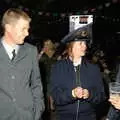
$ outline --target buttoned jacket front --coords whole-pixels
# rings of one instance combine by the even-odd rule
[[[33,46],[27,43],[25,43],[22,45],[20,45],[20,49],[19,49],[18,53],[13,61],[10,60],[8,55],[5,50],[0,40],[0,120],[38,120],[41,115],[41,114],[44,109],[43,98],[42,87],[39,70],[37,56],[37,49]]]

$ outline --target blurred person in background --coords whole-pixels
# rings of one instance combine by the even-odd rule
[[[55,63],[57,60],[56,56],[55,58],[56,47],[52,40],[48,38],[49,39],[45,39],[43,42],[43,46],[41,52],[40,50],[39,59],[39,63],[41,75],[43,86],[44,93],[45,97],[45,116],[44,114],[45,120],[47,119],[50,119],[51,113],[51,112],[55,110],[53,100],[50,94],[50,78],[51,68],[54,62]]]

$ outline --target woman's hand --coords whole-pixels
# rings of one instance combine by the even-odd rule
[[[78,87],[74,89],[73,88],[72,93],[73,97],[87,99],[89,97],[89,93],[87,89],[84,89],[80,87]]]
[[[89,97],[89,93],[87,89],[83,89],[83,99],[87,99]]]

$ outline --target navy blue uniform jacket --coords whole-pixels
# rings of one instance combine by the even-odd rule
[[[55,102],[56,108],[59,113],[65,113],[76,114],[77,109],[78,105],[78,101],[80,102],[79,107],[79,114],[84,116],[94,113],[94,105],[99,103],[104,100],[105,96],[104,92],[104,88],[100,71],[97,65],[94,65],[86,61],[85,64],[83,61],[80,68],[80,75],[81,87],[87,89],[88,89],[89,93],[90,93],[90,97],[86,99],[77,99],[72,97],[72,88],[73,90],[77,86],[75,80],[76,82],[76,77],[74,68],[73,63],[69,58],[67,59],[61,60],[56,63],[52,68],[51,79],[51,91],[53,98]]]

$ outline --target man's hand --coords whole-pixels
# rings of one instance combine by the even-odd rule
[[[109,100],[114,107],[119,110],[120,110],[120,95],[110,95],[110,99]]]

